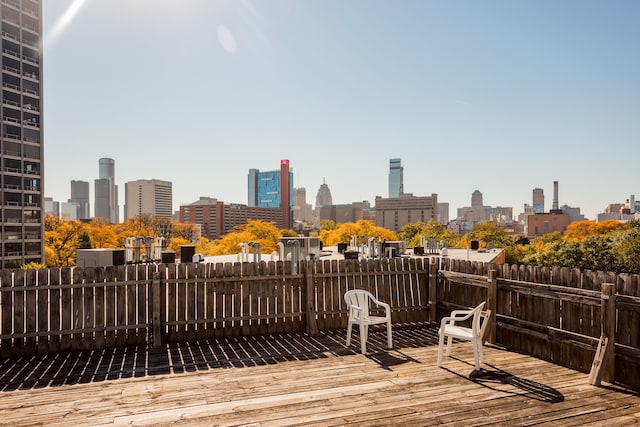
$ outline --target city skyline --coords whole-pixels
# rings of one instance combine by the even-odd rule
[[[45,196],[67,201],[71,180],[94,181],[97,158],[113,158],[118,166],[117,183],[154,178],[174,182],[173,209],[205,196],[236,204],[246,201],[246,172],[252,168],[267,169],[284,157],[290,159],[295,175],[294,186],[313,194],[326,181],[336,203],[370,200],[387,194],[389,158],[402,158],[404,190],[419,197],[437,193],[439,201],[450,203],[451,213],[468,204],[474,190],[482,191],[486,205],[513,207],[515,217],[531,199],[531,190],[540,187],[549,198],[553,181],[560,181],[559,204],[581,208],[587,219],[640,191],[637,161],[639,149],[640,55],[634,45],[639,38],[640,3],[630,1],[606,2],[497,1],[477,2],[406,1],[400,6],[390,1],[189,1],[178,2],[80,0],[44,3]]]

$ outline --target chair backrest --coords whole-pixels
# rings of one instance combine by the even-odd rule
[[[479,337],[481,332],[481,326],[480,324],[482,316],[482,311],[486,303],[487,302],[482,302],[477,306],[473,309],[473,313],[472,328],[474,336]]]
[[[344,295],[345,301],[350,307],[352,305],[361,308],[360,315],[364,317],[368,316],[369,312],[369,307],[370,299],[373,300],[376,298],[371,293],[365,290],[360,289],[348,290]]]

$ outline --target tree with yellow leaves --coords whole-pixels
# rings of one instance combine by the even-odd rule
[[[566,240],[583,240],[590,236],[605,235],[617,231],[622,231],[630,229],[630,225],[628,224],[613,220],[607,220],[598,222],[587,220],[581,221],[572,222],[567,228],[563,236]]]
[[[277,245],[279,238],[283,236],[283,232],[276,227],[274,223],[257,220],[249,220],[247,224],[237,227],[233,231],[226,234],[220,239],[215,242],[212,249],[212,255],[216,255],[235,254],[241,252],[240,243],[257,242],[261,244],[261,249],[262,253],[269,253],[277,250]]]
[[[353,236],[361,236],[372,237],[381,240],[397,240],[398,238],[394,232],[385,228],[377,226],[371,221],[365,220],[359,220],[355,223],[351,222],[335,224],[335,228],[321,228],[319,236],[326,246],[336,246],[340,242],[349,242]]]
[[[45,217],[45,259],[47,267],[67,267],[75,265],[76,253],[80,236],[84,233],[84,225],[78,220],[64,221],[57,217],[49,215]]]
[[[105,219],[100,217],[95,217],[86,227],[86,231],[92,248],[116,248],[120,246],[118,236],[109,222]]]

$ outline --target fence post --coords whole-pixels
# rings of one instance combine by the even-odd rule
[[[152,272],[152,295],[153,313],[152,322],[153,344],[154,348],[161,348],[161,304],[160,285],[159,272]]]
[[[437,258],[431,256],[429,259],[428,287],[429,311],[429,322],[437,322],[437,293],[438,269]]]
[[[488,270],[488,282],[487,301],[485,309],[490,311],[490,317],[485,321],[488,321],[488,330],[486,336],[487,343],[495,344],[496,338],[496,332],[497,298],[497,270]]]
[[[611,283],[602,283],[601,308],[601,337],[597,348],[589,377],[589,384],[599,386],[603,380],[607,382],[612,383],[615,379],[615,343],[616,321],[616,295],[615,284]]]
[[[307,261],[307,262],[304,274],[305,276],[306,290],[306,316],[307,322],[306,332],[313,336],[318,335],[318,329],[316,317],[315,300],[315,288],[313,271],[315,262],[312,260]]]

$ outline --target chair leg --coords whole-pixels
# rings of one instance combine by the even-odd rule
[[[389,320],[387,323],[387,332],[388,344],[388,348],[391,349],[393,348],[392,337],[392,330],[391,323]]]
[[[437,363],[437,367],[442,367],[442,356],[444,344],[444,334],[440,333],[439,342],[438,352]]]
[[[367,325],[361,323],[360,326],[360,331],[361,347],[361,351],[363,355],[366,354],[366,350],[367,332]]]
[[[350,347],[351,341],[352,325],[354,325],[350,322],[349,321],[347,329],[346,344],[347,348],[349,345]]]
[[[484,356],[482,340],[478,342],[479,354],[479,359],[480,363],[484,363]]]
[[[451,352],[452,343],[453,339],[451,336],[447,336],[446,351],[446,356],[450,356]]]
[[[474,359],[475,365],[475,370],[478,371],[480,370],[479,357],[479,352],[482,351],[478,349],[478,344],[477,340],[473,340]]]

